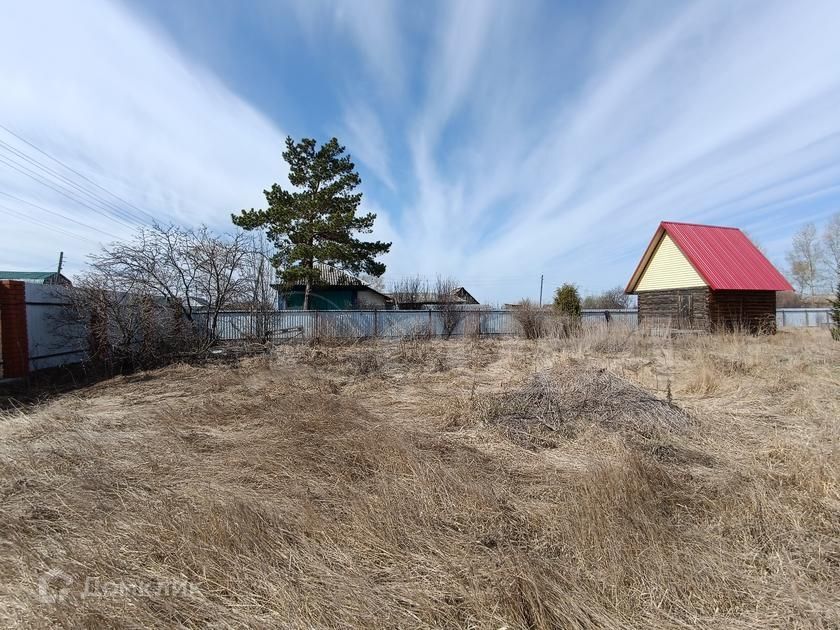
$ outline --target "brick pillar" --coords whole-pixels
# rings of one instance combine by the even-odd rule
[[[26,317],[25,290],[25,283],[17,281],[0,281],[0,338],[2,345],[2,378],[24,377],[28,374],[29,364],[28,339]]]

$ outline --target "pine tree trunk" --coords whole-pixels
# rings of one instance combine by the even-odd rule
[[[305,261],[305,268],[307,269],[307,273],[305,283],[305,289],[303,305],[303,310],[309,310],[310,295],[312,284],[312,271],[314,268],[314,262],[311,258]],[[311,239],[308,245],[312,245]]]

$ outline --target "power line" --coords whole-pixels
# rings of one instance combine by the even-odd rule
[[[135,226],[119,219],[99,208],[92,206],[61,187],[55,187],[55,182],[51,182],[33,171],[16,163],[8,161],[5,157],[0,156],[0,163],[5,164],[14,170],[55,191],[73,201],[105,217],[133,230]]]
[[[128,220],[142,223],[143,219],[125,210],[75,182],[71,179],[38,161],[15,148],[4,141],[0,140],[0,148],[15,154],[37,168],[61,180],[76,189],[104,207],[106,211],[115,212]]]
[[[100,244],[99,242],[85,236],[65,230],[57,226],[41,221],[16,210],[0,204],[0,209],[13,216],[17,216],[25,221],[52,231],[63,234],[72,238],[85,240],[96,244]]]
[[[153,215],[145,211],[106,188],[102,186],[80,172],[74,169],[68,165],[10,129],[4,125],[0,124],[0,129],[2,129],[19,140],[37,151],[75,174],[99,189],[144,215],[152,222],[158,222],[158,219]]]
[[[77,224],[88,229],[101,233],[116,239],[122,238],[110,232],[95,227],[72,218],[57,211],[52,210],[3,191],[0,191],[1,194],[17,201],[28,205],[63,219]]]
[[[130,217],[125,219],[121,216],[116,216],[112,210],[91,205],[86,199],[78,197],[78,193],[61,182],[56,181],[49,179],[40,173],[17,161],[13,157],[0,155],[0,162],[41,184],[50,188],[77,203],[109,219],[128,227],[133,227],[138,221]]]

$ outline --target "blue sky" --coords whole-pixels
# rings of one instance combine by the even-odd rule
[[[8,165],[22,163],[14,148],[67,175],[57,164],[0,128],[0,268],[35,269],[51,267],[62,249],[71,272],[82,270],[86,254],[151,215],[159,220],[229,229],[230,212],[262,204],[262,189],[286,177],[281,155],[284,136],[339,137],[359,164],[367,208],[378,213],[376,236],[393,241],[387,279],[416,273],[454,275],[484,302],[500,302],[537,294],[541,272],[549,289],[567,280],[590,292],[625,283],[660,219],[742,226],[782,268],[791,234],[808,220],[820,223],[840,208],[840,9],[838,2],[523,2],[494,1],[400,2],[159,1],[3,2],[0,29],[0,124],[120,197],[106,208],[80,204]]]

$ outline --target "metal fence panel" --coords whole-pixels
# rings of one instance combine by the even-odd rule
[[[638,325],[638,309],[585,309],[581,311],[582,317],[584,323],[597,322],[605,323],[609,321],[625,325],[634,327]],[[609,315],[609,320],[607,317],[607,312]]]
[[[70,301],[71,287],[25,283],[25,294],[29,363],[29,369],[35,370],[82,362],[87,358],[87,329],[83,326],[68,320],[64,312]]]
[[[521,333],[521,329],[510,311],[489,311],[481,313],[481,326],[480,333],[483,335],[513,335]]]
[[[373,337],[396,338],[414,335],[442,336],[444,332],[445,314],[439,311],[428,310],[410,311],[389,310],[317,311],[288,310],[268,312],[221,312],[217,321],[217,334],[223,341],[265,336],[266,331],[278,336],[278,331],[288,331],[279,336],[298,337],[309,339],[317,337],[358,338]],[[511,310],[491,310],[471,309],[460,312],[452,335],[521,335],[521,328]],[[812,308],[808,309],[778,309],[776,324],[780,327],[810,327],[829,325],[829,308]],[[581,311],[583,323],[588,326],[619,325],[632,328],[638,326],[638,311],[634,309],[618,309],[600,310],[589,309]],[[203,324],[206,313],[197,316]]]
[[[777,324],[778,327],[818,327],[830,325],[830,308],[783,308],[777,310],[776,314]]]

